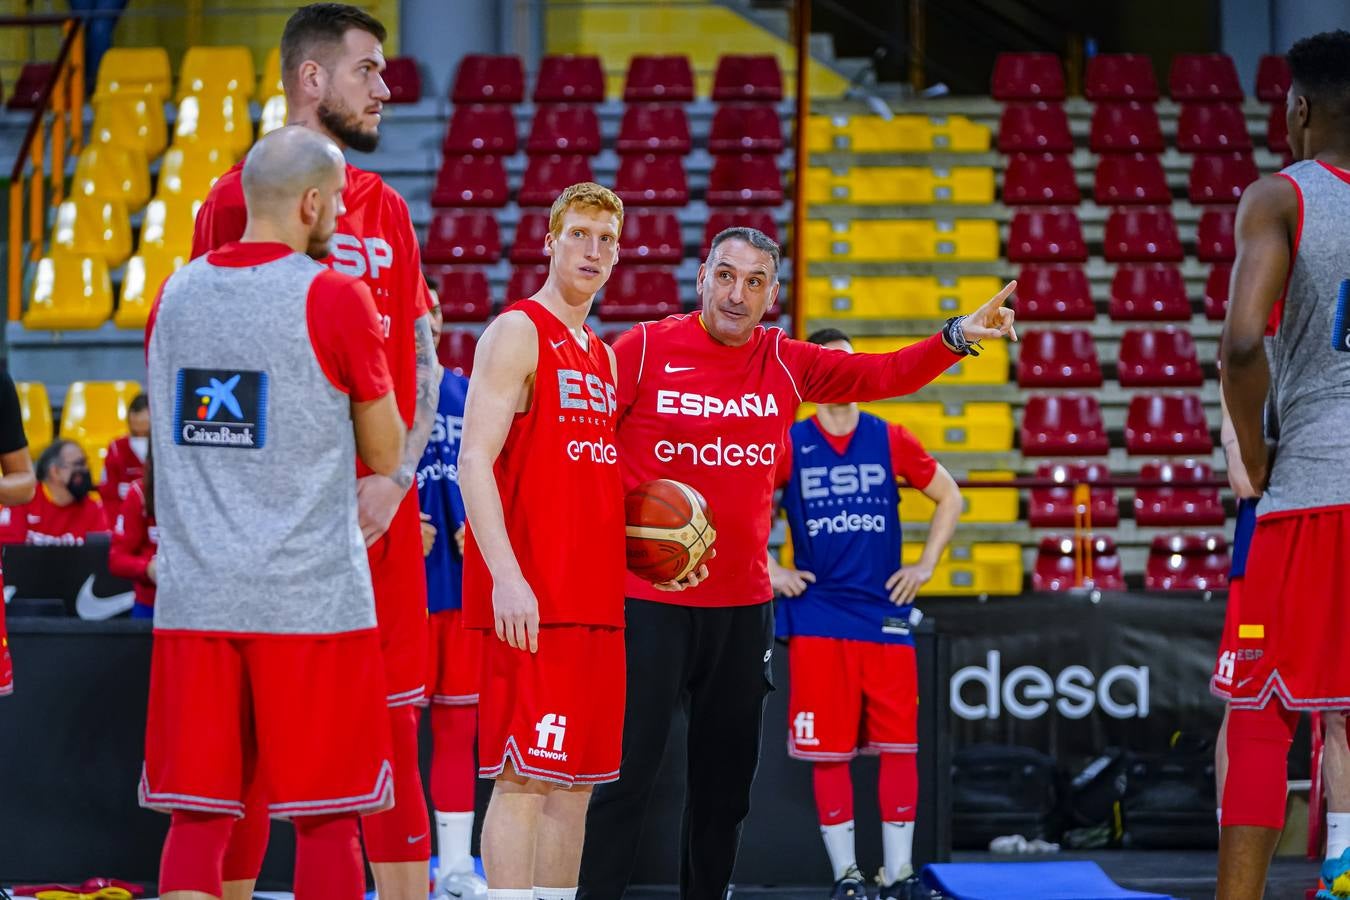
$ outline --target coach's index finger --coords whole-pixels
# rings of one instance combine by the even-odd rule
[[[1006,284],[1003,288],[973,314],[980,317],[980,322],[984,325],[984,319],[1003,306],[1008,297],[1013,294],[1016,289],[1018,282],[1014,279]]]

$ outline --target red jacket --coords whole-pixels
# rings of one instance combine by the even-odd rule
[[[131,483],[115,522],[109,553],[108,567],[111,574],[130,580],[133,584],[136,603],[153,607],[157,585],[147,576],[148,565],[157,553],[158,537],[157,526],[153,517],[147,515],[142,480],[138,479]]]

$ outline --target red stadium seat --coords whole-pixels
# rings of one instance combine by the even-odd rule
[[[631,58],[627,74],[623,98],[626,103],[651,102],[687,103],[694,99],[694,81],[692,69],[688,58],[682,55],[654,56],[636,55]]]
[[[524,69],[519,57],[512,55],[469,54],[462,58],[456,71],[451,94],[452,101],[457,104],[478,103],[521,103],[524,98]]]
[[[54,64],[29,62],[23,65],[10,97],[6,105],[10,110],[25,109],[23,110],[35,109],[41,101],[42,92],[51,76]]]
[[[1269,150],[1278,154],[1289,154],[1291,150],[1289,142],[1286,107],[1282,104],[1271,105],[1267,120],[1267,130],[1266,145]]]
[[[1158,156],[1151,154],[1136,153],[1132,154],[1106,154],[1101,157],[1096,170],[1094,188],[1094,198],[1097,204],[1103,206],[1122,205],[1166,205],[1172,203],[1172,193],[1166,181],[1166,176]]]
[[[438,174],[432,197],[432,205],[438,207],[455,207],[464,206],[497,207],[504,206],[508,199],[508,190],[505,170],[500,157],[463,155],[456,157],[446,157]]]
[[[771,214],[763,209],[735,209],[733,210],[719,210],[711,213],[705,226],[700,253],[700,260],[706,258],[713,238],[722,231],[734,227],[750,227],[759,230],[776,242],[780,242],[778,227]]]
[[[1096,314],[1086,273],[1079,265],[1025,265],[1019,272],[1015,303],[1018,321],[1092,321]]]
[[[681,311],[678,284],[673,270],[665,267],[622,266],[615,268],[598,306],[598,316],[603,321],[641,321],[661,318]]]
[[[1128,329],[1123,333],[1118,353],[1118,379],[1122,387],[1200,387],[1205,379],[1192,333],[1185,329],[1170,326],[1162,329]]]
[[[1207,463],[1190,459],[1176,462],[1152,461],[1141,466],[1140,478],[1169,482],[1165,487],[1137,487],[1134,508],[1136,524],[1142,527],[1159,527],[1223,525],[1227,519],[1218,488],[1186,485],[1212,480],[1214,472]]]
[[[605,343],[611,346],[623,335],[632,329],[632,325],[623,325],[602,328],[597,333],[601,340]]]
[[[1006,205],[1077,205],[1082,198],[1076,182],[1074,168],[1068,155],[1048,153],[1017,153],[1010,158],[1005,172],[1002,199]]]
[[[518,204],[523,207],[536,206],[550,206],[563,190],[572,184],[595,180],[587,156],[569,155],[530,156],[517,199]]]
[[[674,213],[663,211],[635,211],[625,215],[620,242],[620,260],[626,264],[677,264],[683,260],[683,242],[679,222]]]
[[[599,57],[587,55],[549,55],[542,58],[533,95],[533,101],[537,104],[562,103],[599,103],[605,100],[605,77]]]
[[[540,105],[535,115],[526,148],[530,155],[567,154],[594,155],[602,149],[602,145],[599,122],[593,105]]]
[[[712,93],[712,100],[719,103],[734,101],[776,102],[783,99],[782,77],[776,56],[770,55],[725,55],[720,58],[715,71]]]
[[[501,257],[501,245],[497,221],[494,215],[486,213],[451,211],[437,211],[433,215],[428,231],[427,239],[422,251],[422,261],[430,263],[494,263]]]
[[[1169,88],[1172,99],[1180,103],[1193,101],[1208,102],[1240,102],[1244,97],[1235,65],[1228,55],[1213,53],[1193,53],[1189,54],[1178,54],[1173,57],[1169,75]]]
[[[1197,258],[1203,262],[1231,262],[1235,257],[1235,226],[1236,208],[1231,206],[1205,209],[1202,214],[1197,229]]]
[[[544,240],[549,231],[549,212],[523,212],[518,222],[509,255],[510,261],[514,264],[547,264],[548,258],[544,252]]]
[[[1063,331],[1028,331],[1020,337],[1017,367],[1017,384],[1024,388],[1096,387],[1103,383],[1102,373],[1092,335],[1087,329],[1072,329]]]
[[[1245,152],[1196,156],[1192,165],[1189,181],[1189,199],[1194,204],[1237,204],[1244,189],[1261,176],[1250,154]]]
[[[1259,62],[1256,79],[1256,95],[1259,100],[1266,103],[1283,105],[1292,80],[1287,60],[1283,55],[1269,54],[1262,56]]]
[[[1180,270],[1174,265],[1155,263],[1122,264],[1117,270],[1112,280],[1108,313],[1111,319],[1119,321],[1183,321],[1191,319],[1192,311],[1185,289],[1185,284]]]
[[[1043,102],[1031,103],[1010,103],[1003,109],[998,130],[998,148],[1001,153],[1038,152],[1071,153],[1074,148],[1067,117],[1061,104]]]
[[[1006,252],[1010,262],[1080,262],[1087,260],[1087,248],[1078,218],[1072,210],[1052,209],[1017,210],[1012,219]]]
[[[992,92],[994,99],[1001,101],[1036,100],[1063,100],[1065,96],[1065,84],[1061,61],[1059,55],[1047,53],[1017,53],[1005,52],[997,54],[992,80]]]
[[[1094,153],[1117,153],[1128,152],[1161,153],[1165,145],[1156,111],[1152,105],[1132,101],[1100,103],[1094,109],[1090,130],[1089,147]]]
[[[1104,242],[1104,255],[1107,260],[1113,262],[1154,261],[1180,261],[1184,256],[1175,221],[1169,210],[1150,208],[1127,208],[1113,211],[1107,220]]]
[[[1222,321],[1225,317],[1229,294],[1229,288],[1231,273],[1231,263],[1223,262],[1212,266],[1206,281],[1204,300],[1205,317],[1212,321]]]
[[[387,67],[383,73],[383,77],[391,95],[389,104],[416,103],[420,101],[422,90],[421,79],[416,60],[410,57],[394,57],[387,59]]]
[[[506,105],[481,105],[457,106],[453,112],[443,145],[443,152],[447,155],[478,155],[509,156],[517,151],[517,137],[515,121],[511,107]]]
[[[1053,527],[1057,528],[1072,527],[1075,523],[1074,482],[1099,482],[1109,479],[1110,471],[1104,464],[1080,462],[1076,463],[1042,463],[1036,467],[1035,478],[1051,478],[1066,485],[1062,487],[1031,489],[1028,507],[1028,523],[1033,528]],[[1115,527],[1120,520],[1115,488],[1109,486],[1099,487],[1094,486],[1089,488],[1089,505],[1093,527]]]
[[[1186,103],[1182,107],[1177,126],[1177,149],[1185,153],[1219,153],[1233,151],[1251,151],[1252,143],[1241,106],[1233,103],[1207,103]]]
[[[1108,436],[1097,397],[1089,394],[1068,393],[1054,396],[1032,395],[1027,398],[1020,429],[1020,447],[1023,456],[1094,456],[1107,454],[1109,447]]]
[[[625,110],[615,148],[620,154],[639,153],[665,153],[688,154],[692,146],[689,123],[684,108],[678,104],[630,104]]]
[[[477,344],[477,337],[473,332],[459,329],[447,329],[442,335],[438,348],[438,358],[443,366],[460,374],[468,375],[472,372],[474,352]]]
[[[708,150],[714,154],[745,153],[780,153],[784,146],[782,125],[776,110],[771,104],[730,103],[719,106],[713,118],[708,143]]]
[[[1043,538],[1040,544],[1032,574],[1032,589],[1036,591],[1065,591],[1080,587],[1116,591],[1125,590],[1125,582],[1117,549],[1113,540],[1105,535],[1090,536],[1087,550],[1091,560],[1091,578],[1084,576],[1084,585],[1077,585],[1076,556],[1075,539],[1069,536],[1054,536]]]
[[[688,185],[681,158],[673,154],[623,155],[615,180],[614,190],[625,204],[636,206],[684,206],[689,200]]]
[[[1095,102],[1125,100],[1134,100],[1151,103],[1159,98],[1159,92],[1151,58],[1142,54],[1097,54],[1087,61],[1084,93],[1088,100]]]
[[[1145,589],[1151,591],[1199,591],[1220,590],[1228,587],[1230,563],[1227,541],[1222,535],[1206,533],[1186,533],[1156,536],[1153,540],[1146,565]]]
[[[446,322],[483,322],[490,316],[492,309],[489,281],[486,273],[482,268],[455,266],[428,267],[427,274],[439,293],[442,314]]]
[[[783,203],[784,196],[780,170],[776,159],[772,155],[748,154],[714,156],[714,165],[709,176],[706,201],[711,206],[776,205]]]
[[[544,284],[547,278],[549,267],[545,264],[533,264],[531,265],[516,265],[512,268],[506,289],[506,304],[513,303],[517,300],[529,297],[536,293]]]
[[[1129,405],[1125,428],[1126,450],[1132,455],[1183,455],[1206,454],[1212,451],[1213,445],[1201,398],[1193,394],[1174,395],[1142,394],[1133,397]]]

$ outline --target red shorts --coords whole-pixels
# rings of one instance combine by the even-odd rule
[[[387,704],[392,707],[418,703],[424,699],[426,688],[428,631],[425,570],[422,550],[420,521],[416,491],[411,489],[395,516],[387,533],[369,549],[368,553],[384,668],[384,680],[388,691]]]
[[[13,671],[8,642],[4,603],[3,597],[0,597],[0,696],[11,694],[13,690]]]
[[[440,705],[472,705],[478,703],[481,672],[481,646],[486,632],[464,628],[461,610],[453,609],[430,614],[428,657],[429,661],[428,684],[431,702]]]
[[[1341,562],[1350,544],[1350,506],[1276,514],[1261,518],[1256,526],[1242,589],[1240,615],[1234,647],[1234,676],[1230,702],[1234,708],[1261,708],[1274,696],[1288,709],[1344,709],[1350,706],[1350,667],[1345,666],[1345,651],[1350,628],[1350,593]]]
[[[391,740],[377,635],[373,630],[330,637],[278,636],[240,638],[178,633],[157,633],[154,639],[144,767],[140,785],[140,804],[163,811],[186,810],[243,816],[245,785],[255,774],[265,781],[269,815],[284,818],[302,815],[375,812],[392,806]]]
[[[625,704],[626,666],[624,631],[620,628],[574,625],[553,625],[540,628],[537,654],[514,649],[491,632],[482,632],[482,676],[479,709],[478,753],[480,777],[494,778],[503,772],[507,759],[518,774],[564,785],[603,783],[618,780]]]
[[[1216,697],[1226,701],[1230,699],[1236,660],[1238,627],[1241,618],[1240,607],[1240,600],[1245,578],[1240,577],[1230,580],[1223,630],[1210,683],[1210,693]]]
[[[813,761],[847,761],[860,752],[916,753],[917,749],[917,670],[913,646],[831,638],[797,636],[789,640],[789,702],[788,753],[794,758]]]

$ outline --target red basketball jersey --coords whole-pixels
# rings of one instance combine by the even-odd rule
[[[625,532],[622,491],[615,440],[616,382],[605,346],[588,327],[585,348],[560,320],[535,300],[522,300],[509,308],[529,315],[537,331],[538,357],[531,408],[515,417],[494,469],[503,507],[508,535],[521,570],[538,599],[541,624],[624,626]],[[493,629],[492,578],[468,526],[464,554],[464,619],[467,627]]]

